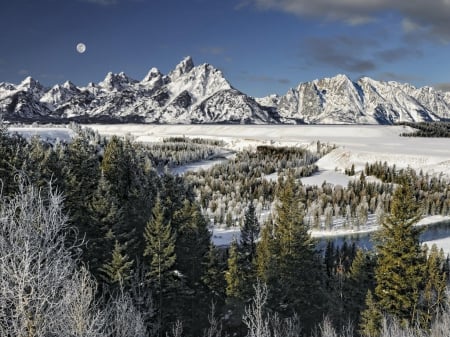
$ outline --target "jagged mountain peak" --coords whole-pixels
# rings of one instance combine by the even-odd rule
[[[110,72],[108,72],[104,80],[99,83],[100,86],[106,89],[111,90],[121,90],[130,85],[137,82],[137,81],[131,78],[123,72],[121,72],[117,74]]]
[[[158,68],[154,67],[152,67],[148,72],[146,76],[143,78],[142,82],[147,82],[151,81],[157,77],[162,77],[162,73],[160,72]]]
[[[20,84],[19,87],[24,88],[37,88],[41,89],[45,88],[40,84],[40,82],[36,80],[32,77],[31,76],[27,76]]]
[[[194,68],[194,64],[193,60],[191,56],[187,56],[181,61],[169,75],[169,76],[172,81],[189,72]]]
[[[151,68],[147,74],[140,82],[127,76],[124,72],[116,73],[109,72],[103,80],[97,84],[91,83],[85,87],[79,88],[69,81],[47,89],[31,77],[27,77],[18,85],[0,83],[0,116],[34,120],[68,118],[85,121],[122,121],[168,123],[278,123],[355,124],[353,123],[389,124],[399,121],[424,121],[444,119],[450,119],[450,92],[445,93],[430,87],[417,88],[409,84],[390,81],[385,82],[366,77],[353,81],[345,74],[340,74],[299,84],[297,87],[289,89],[285,95],[272,95],[262,98],[254,99],[232,87],[220,70],[207,63],[195,66],[192,58],[187,56],[168,75],[164,75],[156,68]]]
[[[78,88],[70,81],[68,80],[63,83],[62,87],[68,90],[75,90]]]
[[[338,74],[335,76],[331,77],[327,77],[313,80],[312,83],[313,83],[320,86],[327,85],[328,85],[331,83],[353,83],[353,82],[347,75],[343,74]]]

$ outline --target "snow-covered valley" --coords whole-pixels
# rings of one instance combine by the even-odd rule
[[[317,142],[338,146],[318,161],[319,172],[309,177],[302,178],[303,185],[320,185],[325,181],[332,184],[345,186],[352,177],[347,176],[342,172],[354,165],[356,171],[362,170],[367,162],[371,163],[379,161],[401,168],[409,167],[426,172],[432,175],[441,175],[450,180],[450,138],[418,138],[400,137],[399,133],[407,131],[403,126],[348,125],[304,126],[282,125],[183,125],[101,124],[91,124],[86,126],[106,136],[114,135],[131,136],[137,141],[146,143],[160,141],[164,138],[178,136],[218,139],[225,141],[225,148],[229,155],[234,151],[253,148],[259,145],[298,146],[314,150],[317,146]],[[69,140],[74,135],[70,129],[58,127],[11,127],[10,132],[18,132],[26,136],[37,134],[43,138]],[[340,226],[333,226],[333,230],[316,230],[311,233],[315,237],[338,236],[364,233],[376,230],[375,218],[370,216],[368,223],[360,228],[344,228]],[[228,228],[215,228],[213,235],[214,242],[219,245],[227,244],[238,235],[238,229]],[[204,161],[174,168],[174,173],[182,173],[189,170],[205,169],[226,159]],[[450,253],[450,238],[428,241],[444,248],[446,253]],[[446,221],[450,221],[450,218],[431,217],[423,220],[424,224]],[[269,179],[276,179],[276,174],[265,177]]]
[[[436,174],[450,178],[450,138],[418,138],[400,137],[399,133],[407,131],[404,126],[374,126],[370,125],[328,126],[250,125],[127,125],[88,125],[103,134],[131,134],[137,141],[148,142],[156,141],[169,136],[182,135],[189,137],[220,138],[225,141],[229,150],[238,150],[264,144],[277,145],[300,146],[313,149],[317,146],[317,142],[334,144],[338,147],[318,161],[319,173],[302,179],[302,184],[319,185],[326,181],[327,183],[345,185],[351,179],[342,172],[354,164],[356,171],[363,169],[367,162],[385,161],[390,165],[394,164],[399,168],[411,167],[417,170],[423,170],[431,175]],[[312,232],[314,237],[338,236],[362,233],[377,230],[374,217],[370,217],[367,225],[357,229],[337,228],[331,232],[327,230],[321,231],[316,230]],[[213,235],[213,239],[216,244],[221,245],[226,244],[239,235],[239,228],[215,228]],[[427,241],[429,245],[435,243],[440,247],[444,249],[446,254],[450,253],[450,238]],[[430,217],[421,221],[425,224],[445,221],[450,221],[450,218]],[[277,179],[272,174],[268,179]]]
[[[318,161],[319,169],[326,171],[342,171],[354,164],[356,170],[362,169],[367,162],[385,161],[389,164],[394,164],[399,168],[411,167],[432,174],[442,174],[450,179],[450,138],[440,138],[399,137],[400,133],[411,130],[411,128],[400,126],[358,125],[221,125],[166,125],[116,124],[111,125],[91,124],[87,126],[105,135],[132,135],[136,141],[147,142],[157,141],[166,137],[183,135],[187,137],[215,138],[222,139],[227,143],[226,147],[231,150],[238,150],[259,145],[300,146],[315,149],[317,141],[338,145],[336,149]],[[316,180],[309,183],[322,183],[319,175]],[[328,172],[326,182],[332,182]]]

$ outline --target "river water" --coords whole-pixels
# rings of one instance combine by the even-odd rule
[[[420,237],[421,243],[426,243],[430,248],[433,243],[436,243],[438,247],[443,249],[446,255],[450,254],[450,221],[448,220],[437,223],[428,225],[423,227],[423,231]],[[318,248],[324,251],[326,246],[329,241],[332,241],[336,247],[340,247],[345,241],[349,244],[355,243],[357,247],[368,250],[373,249],[375,244],[373,240],[375,232],[369,232],[371,233],[349,234],[345,234],[337,236],[318,239]]]

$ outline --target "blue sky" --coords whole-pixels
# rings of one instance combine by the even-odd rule
[[[364,75],[380,80],[394,80],[420,86],[427,85],[450,91],[450,0],[444,0],[256,0],[2,0],[0,6],[0,82],[18,83],[30,75],[48,87],[68,79],[80,86],[101,81],[109,71],[117,73],[123,71],[133,78],[141,80],[152,66],[167,74],[186,56],[192,56],[195,64],[210,63],[221,70],[234,87],[250,95],[258,97],[273,93],[284,94],[290,88],[302,82],[343,73],[355,80]],[[86,43],[87,49],[84,54],[77,53],[75,47],[78,42]]]

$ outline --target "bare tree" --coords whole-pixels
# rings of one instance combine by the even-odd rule
[[[95,285],[86,270],[77,272],[75,259],[71,251],[74,247],[69,247],[65,239],[67,229],[67,218],[62,211],[62,196],[52,192],[51,185],[47,190],[48,195],[43,197],[38,189],[27,184],[21,179],[18,192],[14,197],[8,198],[0,196],[0,335],[5,337],[96,336],[100,334],[102,324],[99,313],[95,312],[93,300]]]
[[[147,336],[147,329],[140,311],[136,309],[129,294],[122,292],[114,298],[107,304],[106,313],[106,328],[105,326],[106,335],[112,337],[143,337]]]
[[[267,302],[268,294],[267,285],[258,281],[258,283],[254,286],[255,292],[252,302],[249,306],[245,308],[245,313],[243,319],[244,324],[246,325],[248,330],[247,337],[299,337],[301,330],[298,318],[296,315],[290,318],[282,319],[276,313],[272,315],[265,313],[264,307]]]
[[[258,281],[257,285],[254,286],[255,294],[249,307],[245,307],[245,313],[243,319],[244,324],[248,327],[248,331],[247,337],[271,337],[269,324],[269,320],[265,318],[264,311],[264,307],[267,302],[268,292],[267,285]]]
[[[84,267],[80,271],[76,272],[66,286],[66,290],[59,304],[58,309],[53,318],[54,331],[63,333],[61,335],[77,337],[97,337],[104,336],[103,332],[106,319],[104,312],[100,311],[94,297],[96,292],[96,284],[89,272]]]
[[[211,304],[211,311],[209,315],[208,316],[209,326],[204,332],[203,337],[221,337],[222,335],[222,323],[217,319],[216,314],[215,304],[213,301]]]

